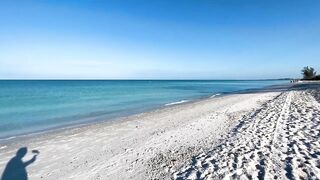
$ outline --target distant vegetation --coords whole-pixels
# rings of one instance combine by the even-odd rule
[[[315,70],[313,69],[315,68],[310,67],[306,66],[308,67],[304,67],[302,70],[303,79],[301,80],[320,80],[320,75],[317,75]]]

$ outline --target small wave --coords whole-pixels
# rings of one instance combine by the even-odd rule
[[[12,140],[13,139],[17,138],[17,136],[12,136],[8,137],[0,138],[0,144],[3,140],[3,142]],[[6,148],[6,146],[0,146],[0,149],[2,149]]]
[[[7,141],[13,139],[17,138],[15,137],[17,136],[12,136],[8,137],[0,138],[0,142],[3,141]],[[1,146],[0,149],[2,148]]]
[[[180,104],[185,103],[190,101],[188,100],[183,100],[179,101],[166,104],[164,105],[167,106],[168,106]]]
[[[221,95],[222,94],[218,93],[213,95],[212,94],[211,98]]]
[[[11,137],[3,138],[3,140],[8,140],[15,139],[17,137],[15,136],[9,136]]]

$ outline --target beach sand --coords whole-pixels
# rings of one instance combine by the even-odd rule
[[[305,178],[320,179],[320,84],[312,83],[301,83],[293,87],[268,89],[269,90],[227,95],[169,107],[120,119],[116,121],[101,123],[49,133],[27,138],[23,138],[10,142],[2,143],[0,150],[0,174],[4,169],[7,163],[15,154],[18,149],[25,146],[30,150],[36,149],[40,152],[36,160],[27,167],[29,179],[174,179],[193,179],[254,178],[277,179]],[[28,152],[22,160],[26,161],[32,158],[32,153]]]

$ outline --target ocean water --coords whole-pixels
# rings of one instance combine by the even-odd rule
[[[4,138],[62,127],[79,124],[100,121],[133,114],[146,111],[165,106],[173,105],[194,100],[201,98],[248,89],[261,88],[272,85],[287,83],[287,81],[274,80],[254,81],[192,80],[173,80],[169,81],[163,80],[63,80],[12,80],[2,80],[0,83],[0,138]]]

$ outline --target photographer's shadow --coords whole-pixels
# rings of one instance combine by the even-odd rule
[[[34,150],[31,152],[35,154],[34,155],[33,158],[25,162],[22,161],[22,158],[26,155],[28,150],[27,147],[22,147],[17,151],[16,156],[13,157],[7,164],[3,173],[1,177],[1,180],[27,180],[28,178],[26,167],[34,162],[35,162],[36,158],[40,151]]]

